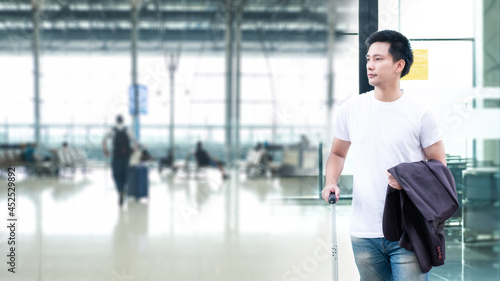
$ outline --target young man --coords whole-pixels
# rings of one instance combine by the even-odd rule
[[[118,115],[116,118],[116,124],[104,137],[102,143],[102,148],[106,157],[110,157],[110,153],[107,147],[107,141],[112,139],[113,145],[113,151],[111,163],[112,173],[113,177],[119,196],[119,205],[122,206],[125,194],[125,186],[127,179],[127,175],[131,153],[132,151],[131,147],[135,142],[134,138],[124,125],[122,116]]]
[[[331,192],[335,192],[337,199],[341,193],[337,184],[349,149],[352,144],[355,159],[352,207],[350,233],[355,259],[361,279],[370,281],[383,280],[427,280],[427,274],[422,272],[414,252],[409,251],[399,246],[397,241],[392,243],[383,237],[382,222],[387,185],[397,189],[402,188],[387,170],[400,163],[434,159],[446,164],[444,148],[435,122],[430,111],[400,89],[400,78],[407,74],[413,62],[413,55],[408,39],[398,32],[385,30],[373,34],[365,41],[369,51],[366,56],[366,65],[369,83],[375,87],[373,91],[351,98],[342,104],[336,116],[332,148],[326,164],[326,183],[321,196],[327,201]]]

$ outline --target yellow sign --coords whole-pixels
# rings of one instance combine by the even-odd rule
[[[415,49],[417,50],[413,50],[414,61],[410,69],[410,72],[404,77],[400,80],[428,80],[428,50],[426,49]]]

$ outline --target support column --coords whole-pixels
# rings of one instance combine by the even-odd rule
[[[327,56],[327,91],[326,104],[327,108],[326,133],[327,131],[325,143],[329,143],[333,138],[333,134],[332,130],[333,126],[333,116],[334,94],[334,83],[333,58],[335,38],[336,8],[336,0],[329,0],[328,5],[328,29]]]
[[[359,92],[360,94],[364,93],[373,89],[373,87],[368,83],[366,65],[366,55],[368,50],[365,45],[365,41],[370,35],[378,30],[378,0],[359,0],[359,29],[358,33],[359,53]]]
[[[225,92],[226,90],[225,127],[225,159],[227,164],[231,165],[233,161],[233,152],[232,154],[233,140],[232,120],[233,114],[233,62],[234,52],[233,46],[234,36],[233,13],[232,9],[233,5],[233,0],[226,0],[226,31],[225,35],[226,69],[226,85]]]
[[[180,46],[178,53],[175,57],[172,53],[170,56],[170,61],[168,67],[170,78],[170,114],[169,137],[169,141],[170,147],[169,152],[172,158],[172,161],[175,161],[175,153],[176,155],[175,146],[175,73],[177,69],[180,57]]]
[[[322,191],[324,187],[323,176],[324,178],[323,163],[323,143],[321,142],[319,143],[318,152],[318,193],[319,199],[322,199]]]
[[[137,141],[141,140],[140,139],[140,125],[139,114],[140,110],[139,105],[139,94],[138,83],[137,60],[137,52],[138,30],[138,8],[140,0],[131,0],[131,25],[132,23],[131,32],[131,45],[132,67],[131,71],[132,79],[132,84],[134,91],[134,107],[135,109],[133,115],[133,127],[134,135]]]
[[[226,155],[225,159],[229,166],[233,164],[239,153],[240,115],[240,93],[241,39],[241,29],[242,13],[246,0],[227,0],[226,3],[226,86],[226,147]]]
[[[243,7],[244,9],[245,0],[239,0],[238,6],[235,10],[235,69],[234,78],[235,88],[234,111],[234,152],[233,154],[234,158],[233,160],[238,158],[239,154],[240,144],[240,121],[241,87],[241,48],[242,38],[241,33],[242,13]]]
[[[34,77],[34,136],[36,145],[40,146],[41,139],[40,132],[40,70],[39,55],[40,33],[40,13],[42,5],[41,6],[40,0],[32,0],[32,10],[33,32],[33,42],[32,47],[33,51],[34,67],[33,73]]]

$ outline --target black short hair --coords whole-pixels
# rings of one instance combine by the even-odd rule
[[[123,116],[121,115],[117,115],[116,118],[116,123],[118,124],[122,124],[123,122]]]
[[[202,149],[202,142],[200,141],[199,140],[196,144],[196,150],[198,151]]]
[[[389,52],[393,58],[393,62],[396,62],[402,59],[405,61],[405,65],[403,69],[401,74],[401,78],[408,74],[413,63],[413,54],[409,40],[405,36],[400,33],[396,31],[390,30],[383,30],[374,33],[367,38],[365,43],[368,50],[372,44],[376,42],[385,42],[390,44]]]

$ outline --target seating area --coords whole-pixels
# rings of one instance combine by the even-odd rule
[[[51,150],[51,169],[59,175],[63,175],[69,172],[72,174],[74,174],[78,167],[84,173],[86,172],[87,164],[87,159],[85,151],[80,149],[72,148],[68,148],[54,149]]]
[[[257,150],[253,148],[248,150],[245,159],[239,162],[239,167],[246,172],[247,175],[260,175],[265,174],[271,170],[271,164],[267,153],[265,149],[261,149]]]
[[[33,151],[33,144],[26,144],[0,144],[0,167],[2,171],[6,171],[9,168],[13,167],[17,170],[24,170],[30,175],[36,174],[40,174],[44,169],[44,159],[35,155],[30,153]],[[32,150],[28,153],[28,148]]]
[[[80,149],[70,148],[50,149],[47,155],[35,153],[32,144],[26,144],[0,144],[0,168],[4,171],[10,167],[13,167],[24,170],[28,176],[59,176],[68,171],[74,173],[77,168],[81,168],[84,173],[87,166],[87,158],[85,152]],[[30,148],[32,150],[27,153],[27,152]]]
[[[240,170],[244,170],[246,174],[251,176],[258,175],[271,174],[274,176],[294,176],[317,175],[318,171],[318,150],[316,147],[312,147],[305,149],[301,149],[297,147],[289,146],[291,147],[281,146],[278,149],[274,148],[271,152],[264,148],[258,149],[252,148],[248,150],[245,159],[238,163]]]
[[[160,158],[158,165],[158,170],[160,175],[164,169],[170,169],[175,175],[179,172],[186,174],[189,178],[192,174],[196,178],[198,174],[204,167],[200,167],[197,162],[194,156],[194,149],[186,153],[185,157],[178,158],[173,162],[171,158],[167,160],[168,157]]]
[[[3,146],[0,150],[0,166],[2,170],[4,170],[10,167],[19,166],[24,166],[29,164],[22,160],[22,151],[21,147],[15,146]]]

